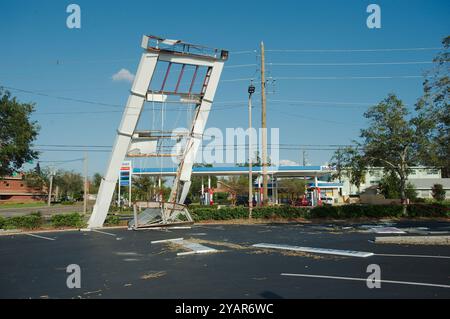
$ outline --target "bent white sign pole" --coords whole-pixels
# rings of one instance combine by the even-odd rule
[[[213,63],[210,76],[203,96],[200,104],[197,108],[195,116],[193,121],[189,139],[186,146],[183,158],[178,168],[179,181],[181,184],[181,192],[178,201],[179,204],[183,204],[188,193],[191,183],[191,177],[193,165],[201,142],[212,105],[224,65],[224,61],[218,61]],[[178,191],[173,187],[171,194],[170,200],[174,202],[177,201],[175,194]]]
[[[112,153],[106,173],[101,182],[96,202],[91,216],[88,223],[88,228],[97,228],[102,227],[108,213],[110,205],[119,173],[121,164],[125,157],[142,111],[149,85],[156,67],[158,59],[158,54],[145,52],[142,56],[140,62],[128,101],[122,117],[122,120],[118,130]]]

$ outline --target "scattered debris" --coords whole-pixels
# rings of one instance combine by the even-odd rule
[[[295,257],[302,257],[316,259],[324,259],[328,257],[299,251],[282,250],[276,249],[264,249],[260,248],[260,249],[248,252],[250,253],[248,254],[272,254],[275,252],[280,254],[284,256]]]
[[[394,237],[375,237],[375,244],[397,244],[420,245],[450,245],[450,236],[398,236]]]
[[[83,293],[84,295],[88,295],[102,292],[101,288],[100,290],[88,292]]]
[[[273,249],[277,249],[295,251],[306,252],[320,254],[327,254],[344,256],[355,257],[360,257],[364,258],[375,255],[373,253],[367,252],[355,251],[345,250],[329,249],[321,248],[305,247],[285,245],[271,244],[262,243],[253,245],[253,247]]]
[[[197,254],[212,253],[217,252],[217,250],[200,244],[186,241],[184,241],[180,242],[180,244],[187,249],[190,249],[190,251],[177,253],[177,256],[181,256],[193,254]]]
[[[373,232],[379,234],[405,234],[406,232],[395,227],[374,227],[370,229],[370,232]]]
[[[182,238],[174,238],[176,239],[159,240],[150,242],[153,244],[158,243],[165,243],[174,245],[178,248],[179,246],[183,247],[186,251],[177,253],[177,256],[180,256],[194,254],[199,254],[217,252],[217,250],[209,247],[204,246],[199,243],[192,240],[187,241]],[[172,249],[174,248],[172,245]]]
[[[159,271],[155,272],[151,272],[142,276],[141,275],[141,279],[146,280],[150,279],[154,279],[162,277],[166,275],[168,273],[165,271]]]
[[[249,247],[224,241],[216,241],[193,238],[190,238],[189,241],[201,244],[208,244],[216,246],[221,246],[226,247],[232,249],[240,250],[245,249],[249,249]]]

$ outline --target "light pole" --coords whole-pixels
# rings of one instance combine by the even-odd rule
[[[52,196],[53,188],[53,183],[54,175],[56,174],[55,169],[51,168],[50,171],[50,177],[48,193],[48,202],[47,204],[49,208],[51,205]]]
[[[252,187],[253,189],[252,180],[252,103],[251,99],[253,94],[255,91],[255,86],[251,83],[248,89],[249,96],[248,101],[249,124],[249,134],[248,132],[249,140],[249,148],[248,146],[249,154],[249,194],[248,198],[249,212],[249,219],[253,218],[252,217],[253,201]]]

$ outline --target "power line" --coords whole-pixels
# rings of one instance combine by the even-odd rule
[[[87,100],[68,97],[52,95],[40,92],[22,89],[8,86],[4,86],[5,89],[16,91],[24,93],[29,94],[51,98],[58,99],[80,103],[85,104],[102,106],[109,107],[125,109],[125,105],[112,104],[101,102]],[[61,113],[57,112],[43,113],[39,113],[44,115],[51,114],[85,114],[108,113],[118,113],[123,111],[91,111],[87,112],[73,112]],[[164,111],[181,111],[186,110],[186,107],[179,106],[176,108],[171,108]],[[232,105],[236,101],[231,101],[227,102],[227,101],[222,102],[218,101],[220,102],[215,102],[215,104],[222,104],[220,103]],[[221,109],[227,109],[233,106],[228,106]],[[221,108],[215,108],[215,110],[219,110]],[[171,102],[175,104],[177,102]],[[158,108],[157,111],[162,108]],[[147,109],[143,111],[148,111]]]
[[[259,65],[255,64],[244,64],[240,65],[228,65],[223,68],[227,69],[240,68],[257,67]]]
[[[412,61],[410,62],[361,62],[339,63],[268,63],[268,65],[273,66],[370,66],[391,65],[413,65],[428,64],[432,64],[435,62],[429,61]]]
[[[343,102],[327,101],[307,100],[281,100],[271,99],[273,100],[269,100],[269,102],[274,103],[294,103],[315,104],[320,104],[341,105],[359,105],[370,106],[375,104],[377,103],[371,102]]]
[[[340,53],[363,52],[393,52],[416,51],[430,51],[441,50],[441,47],[421,47],[417,48],[399,48],[365,49],[270,49],[265,52],[282,53]]]
[[[346,76],[338,77],[334,76],[320,77],[275,77],[272,79],[277,80],[367,80],[371,79],[375,80],[375,79],[379,80],[390,79],[411,79],[424,78],[424,76],[422,75],[407,75],[403,76]]]
[[[288,146],[309,147],[342,147],[353,146],[350,144],[303,144],[281,143],[268,143],[268,145],[277,146]],[[81,147],[102,148],[110,148],[114,147],[111,145],[78,145],[58,144],[39,144],[41,145],[36,145],[34,146],[41,147],[60,147],[64,148],[69,147]],[[245,146],[249,144],[247,144],[233,144],[233,146]],[[229,145],[223,144],[218,144],[218,146],[227,146]],[[82,157],[81,160],[83,159]]]
[[[243,82],[241,81],[249,82],[254,80],[254,78],[238,78],[234,79],[230,79],[220,80],[220,82],[226,82],[224,83],[231,82]]]
[[[46,145],[43,144],[39,145],[34,145],[37,147],[62,147],[60,148],[74,147],[93,148],[112,148],[112,146],[110,145],[75,145],[57,144],[50,144],[52,145],[44,144]]]
[[[50,161],[45,161],[39,160],[36,162],[43,163],[64,163],[75,162],[84,160],[83,158],[79,158],[79,159],[66,160]]]

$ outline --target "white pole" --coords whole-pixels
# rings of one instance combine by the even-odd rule
[[[208,190],[207,199],[208,197],[207,205],[210,205],[211,203],[211,178],[209,174],[208,177]]]
[[[120,179],[119,177],[118,186],[118,206],[120,209],[121,205],[121,188],[120,183]]]
[[[136,203],[133,207],[134,217],[134,227],[136,231],[138,228],[138,222],[137,211],[137,207]]]
[[[129,182],[129,207],[131,207],[131,200],[132,184],[132,167],[130,162]]]
[[[204,183],[204,179],[202,175],[201,182],[201,197],[202,205],[205,205],[205,194]]]
[[[48,195],[48,207],[52,206],[51,205],[52,188],[53,184],[53,171],[51,171],[50,174],[49,190]]]
[[[253,191],[252,178],[252,102],[251,98],[256,88],[252,85],[250,85],[248,89],[249,96],[248,101],[248,113],[249,113],[248,117],[249,125],[248,123],[249,129],[249,163],[249,193],[248,197],[249,213],[249,219],[253,218],[252,217],[253,203],[253,194],[252,189]]]
[[[87,212],[87,203],[88,189],[87,191],[88,185],[88,157],[87,152],[85,152],[84,157],[84,196],[83,209],[83,213],[86,214]]]
[[[314,199],[314,205],[312,206],[316,206],[319,200],[320,193],[319,195],[318,193],[318,189],[317,191],[318,185],[318,180],[317,176],[314,176],[314,183],[315,188],[313,193],[315,194]]]

